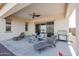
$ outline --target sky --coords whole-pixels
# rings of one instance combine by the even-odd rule
[[[72,28],[76,27],[76,10],[74,8],[74,12],[73,10],[72,14],[69,19],[69,27]]]

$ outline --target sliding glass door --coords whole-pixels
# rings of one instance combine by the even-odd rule
[[[47,36],[50,37],[52,35],[54,35],[54,22],[48,22],[46,26],[47,30]]]
[[[40,24],[36,24],[36,31],[37,35],[40,35],[42,33],[48,34],[46,35],[49,37],[52,35],[54,35],[54,22],[48,22],[46,23]]]

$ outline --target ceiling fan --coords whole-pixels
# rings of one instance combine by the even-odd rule
[[[36,17],[40,17],[40,15],[35,13],[34,11],[31,15],[33,19]]]

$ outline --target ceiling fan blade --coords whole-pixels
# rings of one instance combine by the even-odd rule
[[[41,15],[36,15],[34,16],[39,17]]]
[[[35,12],[31,13],[33,14],[28,14],[31,15],[33,19],[36,17],[40,17],[40,15],[39,14],[35,14]]]

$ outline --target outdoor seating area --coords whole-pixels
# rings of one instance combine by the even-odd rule
[[[68,44],[69,46],[68,42],[57,41],[56,38],[56,36],[53,36],[46,39],[48,40],[43,40],[39,41],[37,37],[36,39],[36,36],[32,35],[34,36],[27,36],[29,37],[25,36],[25,38],[23,38],[17,41],[12,39],[7,40],[0,42],[0,43],[6,47],[8,49],[15,55],[22,55],[20,56],[25,55],[23,56],[27,55],[26,56],[28,55],[31,56],[35,55],[33,56],[37,56],[40,55],[38,56],[42,55],[43,57],[43,55],[52,56],[52,55],[57,56],[59,51],[63,51],[65,56],[66,54],[67,56],[72,54],[71,53],[69,50]]]
[[[43,38],[43,37],[44,36],[40,37],[37,35],[32,35],[29,40],[30,43],[34,43],[34,45],[33,46],[35,50],[39,50],[38,51],[43,49],[47,47],[56,47],[56,40],[57,42],[56,36],[52,35],[54,36],[48,37]],[[25,38],[25,33],[23,31],[19,36],[12,38],[12,39],[16,41],[21,40]]]
[[[14,54],[18,56],[58,56],[59,51],[62,51],[64,54],[64,56],[71,56],[72,55],[68,46],[70,45],[66,42],[60,42],[60,41],[56,44],[56,48],[54,48],[48,47],[44,49],[39,53],[39,51],[36,51],[33,47],[33,43],[29,43],[25,40],[18,41],[16,42],[12,40],[7,40],[9,41],[4,41],[0,43],[2,44]],[[15,44],[15,45],[14,46],[14,44]]]
[[[53,35],[50,37],[45,37],[45,34],[43,34],[42,37],[38,35],[34,35],[30,36],[29,42],[32,43],[36,43],[32,46],[34,46],[34,49],[39,50],[40,50],[47,47],[56,47],[56,42],[58,41],[57,36]],[[21,33],[20,34],[20,35],[13,38],[12,39],[16,41],[21,40],[25,38],[25,33],[23,32]]]

